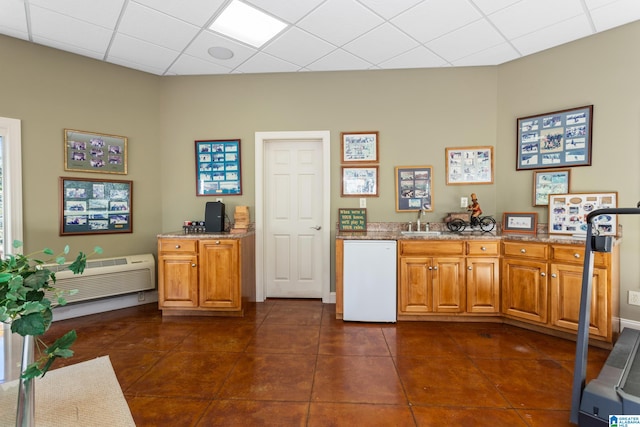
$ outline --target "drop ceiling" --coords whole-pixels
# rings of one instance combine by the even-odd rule
[[[157,75],[198,75],[422,68],[497,65],[640,19],[640,1],[636,0],[242,0],[246,3],[286,22],[287,27],[259,49],[225,37],[207,28],[231,1],[223,0],[0,0],[0,34]],[[234,55],[228,59],[216,59],[208,53],[210,48],[229,49]]]

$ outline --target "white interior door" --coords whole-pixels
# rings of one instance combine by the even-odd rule
[[[322,141],[298,141],[284,140],[270,142],[265,149],[265,245],[265,265],[266,297],[318,298],[322,297],[322,208],[322,199],[317,196],[322,193]]]

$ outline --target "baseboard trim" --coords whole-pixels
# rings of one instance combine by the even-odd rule
[[[156,290],[144,291],[144,299],[140,300],[138,292],[119,296],[84,302],[73,303],[63,306],[56,307],[53,311],[53,322],[57,321],[94,314],[115,310],[152,303],[158,301],[158,295]]]
[[[631,320],[627,319],[620,319],[620,331],[621,331],[626,327],[633,329],[640,330],[640,322],[638,321]]]
[[[333,292],[329,292],[331,293],[325,298],[324,297],[322,302],[326,304],[335,304],[336,302],[336,293],[334,290]]]

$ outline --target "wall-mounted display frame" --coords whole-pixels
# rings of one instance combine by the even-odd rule
[[[517,135],[516,170],[523,170],[557,168],[576,166],[591,166],[593,105],[581,107],[524,117],[517,119]]]
[[[547,206],[549,202],[549,194],[564,194],[570,192],[570,169],[556,169],[552,170],[542,170],[533,172],[533,206]]]
[[[341,155],[343,164],[368,163],[378,163],[379,133],[376,131],[365,131],[361,132],[341,132]]]
[[[586,235],[587,225],[586,218],[589,213],[598,209],[617,208],[617,192],[604,192],[600,193],[577,193],[557,194],[549,195],[549,234]],[[602,235],[617,236],[617,215],[608,215],[600,215],[592,220],[594,234]]]
[[[361,231],[366,232],[367,228],[367,217],[365,208],[340,208],[338,213],[339,223],[339,231],[349,231],[347,232]]]
[[[104,234],[115,233],[132,233],[133,229],[132,215],[133,185],[132,181],[111,180],[64,177],[60,177],[60,235]]]
[[[342,166],[341,187],[341,196],[345,197],[378,196],[378,166]]]
[[[241,164],[240,139],[231,139],[227,140],[195,140],[196,164],[196,196],[221,196],[242,195],[241,174]]]
[[[446,185],[486,184],[492,184],[494,180],[493,175],[493,146],[477,146],[475,147],[466,147],[446,148],[446,159],[445,163],[446,167]]]
[[[64,170],[69,171],[99,173],[122,174],[127,174],[127,149],[128,137],[107,134],[69,129],[64,129],[64,149],[65,153]]]
[[[395,171],[396,212],[418,211],[420,210],[427,211],[434,211],[433,198],[433,179],[432,166],[396,166]]]
[[[536,234],[537,230],[537,213],[533,212],[506,212],[503,214],[502,229],[502,233],[515,233]]]

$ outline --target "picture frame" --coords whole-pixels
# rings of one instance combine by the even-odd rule
[[[571,169],[554,169],[552,170],[542,170],[533,172],[533,206],[549,206],[549,194],[565,194],[570,192],[570,181]]]
[[[221,140],[195,140],[196,180],[196,196],[225,196],[242,195],[242,189],[241,152],[240,139],[225,139]]]
[[[396,211],[401,212],[420,211],[434,211],[433,196],[433,166],[396,166],[395,172]]]
[[[366,131],[362,132],[341,132],[341,156],[343,164],[349,164],[378,163],[379,159],[378,155],[379,149],[379,135],[378,131]]]
[[[525,117],[517,118],[517,137],[516,170],[524,170],[558,168],[591,165],[592,149],[593,105],[579,107]]]
[[[366,208],[338,208],[338,223],[339,225],[338,230],[342,232],[367,232],[367,213]]]
[[[352,167],[342,166],[341,185],[341,197],[347,197],[378,196],[378,166],[354,166]]]
[[[64,129],[64,170],[68,171],[115,174],[127,174],[128,154],[128,137],[115,135],[71,129]]]
[[[60,235],[108,234],[115,233],[133,233],[133,207],[132,203],[133,197],[133,182],[129,181],[67,177],[60,177],[59,181],[60,193]]]
[[[537,212],[503,212],[502,233],[537,234]]]
[[[494,183],[493,150],[493,146],[477,146],[475,147],[457,147],[445,149],[446,155],[445,166],[446,164],[446,185],[488,184]]]
[[[556,194],[549,195],[549,234],[580,235],[586,235],[587,225],[586,218],[589,213],[598,209],[613,208],[617,208],[618,198],[617,192],[599,192],[597,193],[578,193]],[[594,234],[606,236],[616,236],[618,231],[617,215],[600,215],[592,221],[594,225],[593,230]]]

